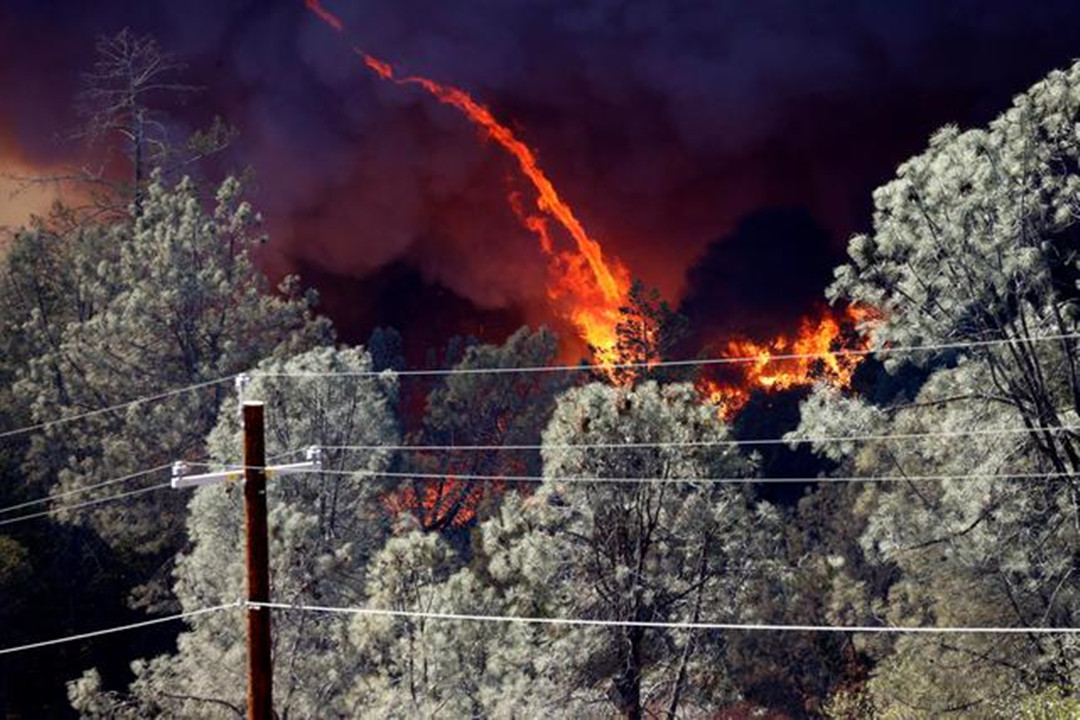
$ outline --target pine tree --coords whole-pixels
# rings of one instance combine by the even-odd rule
[[[30,350],[15,375],[14,398],[32,421],[45,421],[183,387],[228,377],[271,355],[286,355],[330,340],[330,326],[312,315],[314,297],[299,295],[295,278],[288,279],[276,295],[249,255],[258,241],[256,212],[241,197],[240,183],[230,179],[219,188],[215,209],[204,210],[195,185],[187,179],[170,189],[158,177],[148,186],[140,218],[89,229],[76,226],[70,236],[55,237],[41,232],[23,234],[6,261],[5,281],[16,298],[12,315],[22,319],[11,330]],[[215,420],[220,403],[233,389],[230,382],[54,427],[36,437],[23,464],[29,483],[69,490],[178,459],[202,459],[204,439]],[[176,546],[180,521],[163,524],[163,519],[181,517],[172,495],[159,493],[142,496],[146,501],[108,507],[80,516],[124,552],[153,555]],[[43,264],[56,266],[55,274],[42,273]]]
[[[881,406],[819,389],[804,405],[800,436],[871,433],[925,436],[899,442],[819,445],[845,474],[912,476],[912,481],[868,485],[851,500],[850,510],[861,528],[858,548],[870,566],[850,608],[868,621],[930,626],[1076,626],[1080,604],[1076,575],[1080,567],[1080,487],[1073,476],[1080,468],[1076,435],[1059,429],[1080,422],[1080,383],[1076,361],[1080,295],[1076,291],[1080,142],[1075,130],[1080,113],[1080,63],[1038,82],[987,128],[962,132],[949,126],[935,134],[925,152],[902,164],[895,179],[875,192],[874,232],[852,239],[849,263],[838,269],[831,297],[879,308],[884,320],[874,330],[877,343],[900,345],[999,342],[941,352],[890,353],[884,364],[893,373],[913,364],[923,368],[921,385]],[[1073,638],[1052,635],[999,638],[965,634],[945,639],[906,635],[893,642],[858,640],[878,661],[864,698],[886,717],[959,712],[971,717],[1014,717],[1019,703],[1047,688],[1075,688],[1080,649]],[[966,432],[1016,429],[1028,432],[962,436]],[[961,476],[955,480],[918,481],[920,475]]]
[[[390,523],[380,499],[391,487],[370,475],[389,467],[390,452],[373,450],[360,452],[329,451],[324,458],[324,469],[345,474],[290,475],[271,480],[268,486],[272,599],[288,602],[349,606],[364,603],[370,572],[381,572],[374,557],[390,534]],[[397,422],[391,409],[397,389],[392,373],[371,377],[372,359],[363,349],[337,350],[322,347],[285,360],[266,360],[257,367],[246,397],[267,403],[267,455],[289,463],[306,446],[394,445],[398,440]],[[243,709],[245,693],[245,623],[241,612],[225,612],[194,618],[191,629],[180,636],[177,653],[134,663],[136,678],[127,693],[104,691],[93,669],[69,686],[74,707],[88,717],[220,717],[224,708]],[[362,667],[349,643],[349,623],[342,617],[283,612],[274,614],[275,707],[280,716],[319,717],[348,715],[347,690]],[[186,610],[229,602],[244,595],[243,500],[238,486],[224,484],[197,489],[191,497],[187,528],[190,546],[177,563],[173,590]],[[240,458],[241,436],[236,403],[233,399],[225,403],[207,443],[218,462],[234,465]],[[349,377],[287,377],[291,373],[327,373],[359,373]]]

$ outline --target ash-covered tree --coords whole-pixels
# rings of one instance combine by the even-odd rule
[[[889,353],[884,364],[894,372],[911,363],[923,367],[926,381],[881,407],[820,392],[805,404],[801,432],[808,436],[850,433],[855,422],[877,434],[926,433],[925,439],[832,447],[829,451],[855,473],[892,476],[953,475],[962,479],[900,482],[867,486],[851,506],[865,527],[860,543],[868,560],[899,572],[895,583],[871,592],[865,619],[899,624],[1075,627],[1080,618],[1080,480],[1080,446],[1074,429],[1080,421],[1080,370],[1077,366],[1080,296],[1077,292],[1080,227],[1080,63],[1038,82],[985,130],[939,130],[924,153],[901,165],[896,179],[875,192],[874,232],[851,240],[850,263],[840,268],[829,296],[878,308],[884,319],[873,330],[878,344],[961,344],[950,352]],[[1071,635],[1020,635],[994,639],[977,634],[946,637],[905,637],[876,651],[881,660],[868,687],[869,699],[883,716],[939,715],[951,712],[973,717],[1012,717],[1028,696],[1056,688],[1075,693],[1080,665],[1080,649]],[[999,435],[962,436],[968,432],[1007,431]]]
[[[46,631],[59,635],[76,628],[108,626],[137,619],[124,605],[134,575],[129,567],[88,528],[57,523],[51,518],[40,517],[0,526],[1,624],[5,645],[35,642]],[[35,423],[29,398],[17,392],[16,381],[25,376],[33,359],[56,351],[61,327],[86,319],[94,306],[86,299],[87,275],[104,259],[108,233],[78,226],[67,211],[59,210],[47,223],[40,221],[22,231],[0,262],[0,430],[23,427]],[[89,659],[100,660],[106,673],[122,670],[124,661],[109,643],[67,644],[46,652],[0,661],[0,713],[51,716],[65,712],[64,677],[80,670]],[[31,432],[0,438],[0,507],[10,507],[47,497],[57,478],[47,472],[34,473],[35,482],[27,475],[26,454],[42,441]],[[43,511],[46,506],[25,506],[0,515],[0,521],[15,521],[19,515]]]
[[[371,561],[391,532],[380,498],[390,487],[369,474],[386,470],[391,460],[388,450],[326,452],[323,466],[330,474],[314,473],[270,478],[268,488],[272,598],[281,602],[352,606],[365,602],[371,572],[381,573],[379,563]],[[335,350],[322,347],[286,360],[267,360],[257,367],[246,397],[266,403],[268,457],[291,463],[305,446],[394,445],[398,440],[398,426],[392,408],[398,385],[393,373],[372,374],[372,360],[364,349]],[[245,694],[245,624],[240,609],[194,618],[190,629],[179,637],[178,652],[133,664],[136,678],[126,693],[102,689],[101,674],[92,669],[68,687],[73,705],[85,717],[158,717],[217,718],[243,714]],[[273,616],[275,709],[279,717],[342,717],[353,715],[346,692],[362,669],[348,639],[348,620],[341,616],[283,612]],[[183,607],[190,610],[233,601],[244,593],[243,502],[239,484],[200,487],[191,499],[187,528],[191,546],[176,563],[174,589]],[[242,453],[237,403],[231,399],[222,406],[217,424],[207,442],[215,459],[224,465],[239,462]],[[337,377],[302,377],[295,373],[352,373]]]
[[[330,326],[312,316],[313,297],[298,294],[295,279],[288,279],[276,294],[252,261],[251,252],[259,242],[257,213],[242,198],[239,182],[229,179],[218,190],[216,208],[205,209],[191,180],[170,187],[157,177],[147,188],[142,214],[134,221],[89,228],[77,225],[70,235],[55,236],[43,229],[20,234],[4,263],[1,295],[12,299],[11,316],[18,319],[4,329],[30,350],[16,373],[13,395],[31,421],[46,421],[206,382],[204,387],[49,428],[35,436],[23,463],[26,480],[44,490],[70,490],[179,459],[199,459],[204,453],[204,438],[214,423],[220,403],[231,390],[230,382],[217,382],[271,355],[285,355],[329,341]],[[121,551],[153,558],[177,546],[182,519],[176,494],[156,492],[79,516]]]
[[[632,388],[593,384],[566,392],[544,434],[544,484],[531,501],[533,529],[495,565],[503,574],[511,567],[527,581],[528,595],[518,595],[521,610],[560,616],[639,622],[741,621],[754,617],[754,605],[783,575],[774,560],[780,556],[777,514],[767,505],[755,503],[744,486],[714,482],[718,478],[739,478],[753,473],[753,464],[724,442],[729,431],[712,409],[702,405],[690,384],[659,385],[651,380]],[[568,701],[584,710],[600,701],[627,717],[714,711],[739,695],[728,674],[727,643],[723,633],[685,632],[625,626],[559,629],[550,647],[560,660],[551,668]],[[589,448],[588,444],[659,443],[659,447]],[[688,441],[721,444],[687,446]]]
[[[627,389],[595,383],[563,394],[543,437],[544,482],[533,496],[510,494],[480,526],[470,549],[456,550],[438,535],[416,532],[389,542],[370,573],[370,606],[385,609],[547,618],[584,618],[619,621],[731,621],[751,619],[755,600],[776,590],[779,528],[775,511],[752,502],[745,490],[708,482],[702,478],[741,477],[754,468],[731,447],[669,447],[635,450],[574,449],[577,444],[722,440],[728,432],[713,411],[700,405],[691,386],[648,382]],[[357,681],[358,712],[371,716],[463,715],[479,717],[558,715],[607,718],[614,711],[629,717],[690,715],[717,710],[740,695],[729,675],[724,634],[613,626],[599,627],[461,622],[420,618],[374,616],[354,620],[354,639],[368,669]],[[625,477],[646,478],[640,482],[618,483]]]
[[[839,268],[829,296],[877,308],[884,318],[873,327],[876,342],[902,345],[998,340],[1003,344],[962,353],[986,365],[988,384],[957,399],[1010,406],[1040,437],[1045,460],[1061,470],[1080,470],[1080,455],[1070,434],[1050,431],[1066,423],[1066,416],[1080,414],[1080,378],[1075,335],[1080,314],[1080,297],[1076,289],[1080,243],[1080,140],[1075,132],[1080,106],[1080,67],[1080,63],[1065,71],[1057,71],[1015,99],[1013,107],[983,130],[959,131],[949,126],[934,135],[926,152],[902,164],[896,179],[875,192],[874,233],[853,238],[849,250],[852,262]],[[891,355],[886,363],[930,363],[940,358],[939,354]],[[1052,342],[1036,342],[1047,337],[1060,337]]]
[[[292,291],[275,293],[248,257],[257,242],[255,215],[241,199],[236,181],[222,184],[215,211],[216,184],[172,183],[179,172],[202,173],[197,161],[226,147],[233,133],[218,121],[206,133],[179,132],[170,114],[183,94],[173,71],[178,64],[151,41],[126,32],[101,42],[99,60],[80,106],[84,123],[74,138],[88,143],[86,164],[49,178],[19,178],[24,182],[76,182],[89,206],[61,206],[17,231],[0,252],[0,431],[61,418],[211,378],[223,362],[234,373],[278,349],[287,352],[326,341],[330,328],[312,316],[311,299]],[[108,626],[139,619],[125,604],[153,604],[164,584],[182,520],[174,497],[158,492],[157,503],[122,505],[79,525],[67,524],[75,517],[40,518],[0,529],[9,563],[8,588],[21,601],[4,603],[7,642],[33,641],[42,630],[54,626],[57,634],[89,626]],[[168,462],[171,455],[202,456],[201,443],[228,386],[172,397],[158,406],[142,405],[87,421],[0,439],[0,460],[4,477],[0,505],[5,506]],[[52,715],[65,702],[61,677],[94,658],[108,675],[125,662],[115,646],[101,642],[68,645],[4,667],[0,701],[10,711]],[[146,650],[161,646],[163,632],[142,635]],[[164,471],[120,489],[164,479]],[[232,326],[251,336],[229,338]]]
[[[551,697],[552,688],[538,669],[545,665],[544,649],[524,628],[485,622],[460,622],[404,616],[361,616],[352,621],[351,636],[358,663],[364,669],[354,677],[348,704],[355,715],[365,717],[532,717],[544,715],[543,699]],[[439,534],[416,530],[390,540],[373,561],[369,571],[369,604],[372,608],[412,611],[466,613],[480,615],[506,615],[508,608],[499,589],[467,566],[467,559]],[[517,504],[516,496],[509,496],[506,505]]]

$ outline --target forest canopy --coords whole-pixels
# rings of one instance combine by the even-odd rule
[[[104,106],[116,75],[90,95],[94,142],[117,142],[125,171],[96,186],[91,207],[61,207],[15,232],[0,261],[0,430],[39,426],[35,432],[0,435],[0,508],[54,498],[48,516],[0,526],[0,621],[6,645],[234,602],[244,589],[242,491],[228,482],[185,492],[150,489],[174,460],[228,467],[242,458],[235,376],[250,376],[243,397],[267,404],[267,455],[284,458],[309,445],[323,448],[322,471],[274,479],[269,486],[271,597],[290,605],[399,611],[397,615],[274,612],[275,707],[279,717],[883,717],[1065,718],[1080,715],[1080,639],[1076,632],[956,633],[736,631],[701,624],[898,628],[1078,628],[1080,621],[1080,72],[1080,62],[1035,84],[984,129],[942,128],[873,195],[873,226],[853,239],[826,295],[830,302],[875,309],[863,327],[874,350],[849,390],[822,383],[791,395],[798,408],[777,449],[747,443],[747,423],[703,401],[695,372],[645,367],[626,372],[513,373],[559,363],[559,340],[548,328],[522,328],[498,345],[458,336],[432,351],[434,374],[405,374],[401,335],[378,327],[362,345],[342,344],[298,276],[273,286],[257,262],[262,224],[243,177],[217,177],[205,160],[229,141],[221,123],[178,150],[131,127],[157,115]],[[88,641],[0,660],[0,712],[105,718],[244,716],[244,615],[238,610],[209,613],[124,640]],[[619,327],[619,344],[644,357],[668,358],[686,321],[638,285]],[[812,472],[788,499],[765,494],[776,454],[804,449]],[[146,493],[71,510],[106,484],[131,476]],[[415,613],[534,619],[531,623],[447,621]],[[127,36],[130,63],[161,50]],[[558,624],[560,618],[599,621],[589,626]]]

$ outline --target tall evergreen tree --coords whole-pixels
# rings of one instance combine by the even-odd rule
[[[372,475],[389,467],[390,452],[374,450],[365,452],[330,451],[324,459],[324,469],[342,474],[300,474],[271,479],[268,485],[272,598],[278,601],[349,606],[364,602],[369,571],[379,570],[372,558],[389,536],[390,524],[379,499],[390,489]],[[397,389],[392,373],[372,377],[372,358],[363,349],[337,350],[321,347],[285,360],[267,360],[259,365],[246,397],[266,402],[268,457],[291,463],[305,446],[394,445],[398,440],[397,421],[391,409]],[[242,714],[245,694],[245,621],[240,610],[197,617],[180,637],[176,653],[134,663],[136,678],[128,692],[103,691],[100,673],[92,669],[69,687],[75,709],[90,717],[138,717],[159,716],[217,718],[229,707]],[[288,612],[274,614],[275,709],[283,717],[347,716],[346,691],[361,668],[348,644],[348,622],[340,616],[317,616]],[[191,499],[187,528],[190,546],[176,564],[173,589],[185,610],[226,603],[241,597],[244,591],[243,501],[237,485],[225,484],[198,488]],[[236,402],[225,402],[207,445],[221,464],[236,464],[241,456],[241,435]],[[289,377],[290,373],[328,373],[354,373],[349,377]]]
[[[147,189],[142,214],[134,221],[87,229],[76,226],[72,236],[55,237],[43,231],[21,234],[6,261],[4,295],[15,298],[9,331],[30,350],[12,385],[16,403],[27,409],[30,421],[46,421],[230,376],[273,354],[288,354],[330,340],[329,324],[312,316],[313,298],[298,293],[295,279],[288,279],[276,295],[251,259],[259,219],[234,179],[220,186],[214,210],[204,210],[194,184],[187,180],[171,188],[157,178]],[[215,420],[220,403],[232,390],[230,382],[221,382],[193,391],[52,427],[35,436],[23,466],[28,481],[46,490],[70,490],[178,459],[202,459],[205,437]],[[80,516],[124,552],[153,555],[176,547],[182,520],[173,497],[167,494],[151,494]],[[57,266],[55,274],[42,274],[42,263]]]
[[[851,240],[850,263],[839,268],[830,296],[879,308],[884,319],[873,331],[878,344],[961,344],[956,350],[889,354],[884,362],[891,372],[913,363],[924,368],[925,382],[882,407],[820,389],[804,404],[800,436],[856,433],[927,435],[903,441],[819,446],[848,473],[910,477],[910,481],[867,486],[850,504],[866,560],[893,577],[884,587],[860,578],[862,599],[848,606],[868,622],[921,625],[1074,627],[1080,617],[1080,531],[1080,451],[1075,433],[1061,430],[1080,421],[1078,367],[1077,222],[1080,199],[1080,63],[1038,82],[985,130],[939,130],[925,152],[901,165],[896,179],[875,192],[874,232]],[[890,643],[862,641],[880,660],[868,685],[867,701],[884,717],[960,713],[972,717],[1013,717],[1026,697],[1056,688],[1075,693],[1080,649],[1071,636],[1037,635],[1002,638],[963,635],[945,638],[907,636]],[[956,480],[919,481],[921,475],[962,476]],[[984,433],[1019,428],[1022,432]]]

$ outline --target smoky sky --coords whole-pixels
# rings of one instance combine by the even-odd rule
[[[687,291],[679,310],[689,318],[689,347],[698,349],[713,340],[737,334],[761,339],[794,330],[794,322],[816,308],[810,307],[814,299],[823,304],[822,291],[832,277],[832,268],[840,259],[840,253],[831,244],[829,235],[807,210],[800,208],[771,208],[755,211],[741,218],[732,232],[709,245],[705,253],[687,272]]]
[[[300,269],[327,297],[331,314],[358,327],[397,321],[419,292],[453,295],[453,316],[544,321],[544,260],[507,205],[508,192],[530,192],[506,157],[453,111],[415,90],[387,84],[366,73],[349,49],[354,44],[411,72],[462,87],[487,105],[536,149],[542,164],[593,236],[640,277],[678,303],[704,328],[759,334],[784,324],[818,299],[849,235],[869,225],[870,195],[940,124],[984,124],[1040,76],[1080,55],[1080,4],[1073,2],[773,2],[484,0],[471,2],[325,0],[349,27],[343,38],[291,1],[7,0],[0,9],[0,77],[6,100],[0,112],[0,142],[41,165],[69,158],[74,150],[55,139],[75,122],[70,109],[80,73],[91,63],[95,36],[125,28],[155,35],[164,47],[188,61],[190,78],[205,89],[195,100],[173,109],[178,135],[220,113],[242,133],[227,161],[257,171],[257,202],[273,239],[261,262],[274,274]]]

